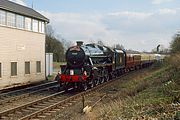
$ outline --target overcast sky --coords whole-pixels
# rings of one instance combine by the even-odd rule
[[[57,34],[59,34],[74,44],[76,40],[82,40],[86,43],[94,41],[101,40],[107,45],[121,44],[127,49],[131,49],[135,50],[144,51],[142,50],[150,51],[154,48],[159,44],[163,44],[167,48],[173,36],[177,31],[180,27],[180,0],[10,0],[29,7],[32,7],[32,2],[34,9],[40,12],[45,16],[50,19],[50,24],[55,30]]]

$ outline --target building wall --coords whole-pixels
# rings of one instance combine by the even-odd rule
[[[45,79],[45,36],[44,34],[27,31],[23,30],[10,28],[6,27],[0,26],[0,62],[2,65],[2,76],[0,79],[0,90],[4,87],[15,85],[19,85],[23,83],[40,81]],[[11,62],[17,62],[17,76],[11,76]],[[26,75],[25,72],[25,61],[30,61],[30,74]],[[36,61],[41,61],[41,73],[36,73]]]

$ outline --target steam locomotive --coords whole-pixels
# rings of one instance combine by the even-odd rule
[[[145,67],[150,65],[154,62],[155,58],[155,56],[151,54],[127,54],[124,50],[112,49],[106,46],[95,44],[88,44],[84,45],[83,42],[79,41],[78,43],[77,41],[77,46],[73,46],[69,48],[66,52],[66,58],[67,64],[65,65],[60,65],[62,73],[57,75],[59,82],[64,88],[66,91],[70,87],[72,87],[83,90],[86,90],[111,79],[131,70],[140,69],[141,67]]]

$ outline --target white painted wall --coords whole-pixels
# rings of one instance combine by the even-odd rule
[[[2,78],[0,78],[0,89],[1,89],[8,86],[12,86],[15,84],[19,84],[17,85],[24,83],[40,81],[45,79],[45,35],[40,33],[30,32],[28,31],[15,29],[2,26],[0,26],[0,61],[2,64]],[[17,65],[18,69],[17,76],[13,77],[11,75],[11,62],[14,62],[12,61],[17,62]],[[25,61],[30,61],[30,75],[25,75]],[[36,74],[36,61],[41,61],[41,73]]]

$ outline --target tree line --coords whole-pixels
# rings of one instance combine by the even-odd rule
[[[53,61],[56,62],[60,62],[65,61],[64,51],[65,51],[64,45],[62,43],[62,39],[58,39],[55,35],[54,31],[51,26],[48,25],[46,29],[46,39],[45,37],[46,42],[45,47],[46,53],[53,53]]]

